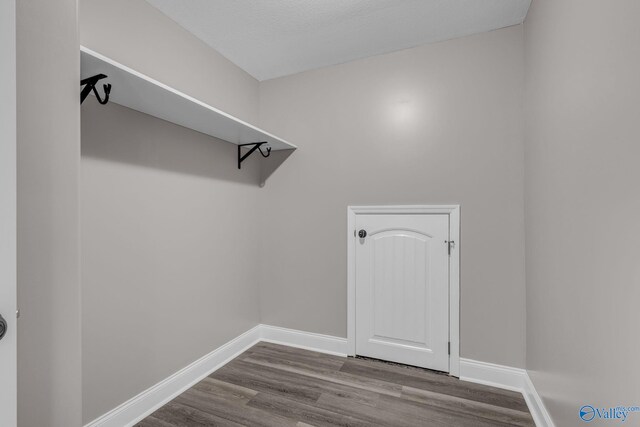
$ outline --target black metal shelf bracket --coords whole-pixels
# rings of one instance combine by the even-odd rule
[[[238,169],[241,169],[241,163],[247,158],[254,152],[258,150],[263,157],[269,157],[271,151],[271,147],[266,147],[266,155],[263,151],[261,146],[268,143],[266,142],[255,142],[257,143],[239,144],[237,148],[238,158]],[[243,155],[242,154],[242,147],[253,146],[250,150]]]
[[[86,78],[80,81],[80,85],[83,86],[80,97],[81,99],[81,105],[88,95],[93,91],[95,96],[100,104],[105,105],[108,101],[111,88],[111,84],[103,84],[105,95],[104,99],[101,98],[96,88],[98,81],[102,79],[107,78],[107,76],[103,74],[99,74],[94,76]]]

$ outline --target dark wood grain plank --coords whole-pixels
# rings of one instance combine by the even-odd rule
[[[253,352],[247,352],[238,357],[238,360],[249,361],[247,360],[261,361],[267,363],[276,363],[280,366],[294,368],[312,372],[337,371],[340,369],[346,360],[346,357],[339,361],[330,360],[328,362],[322,359],[313,360],[308,358],[303,358],[287,357],[289,358],[280,357],[277,353]]]
[[[192,407],[184,405],[175,401],[171,401],[152,414],[153,418],[166,422],[175,427],[210,427],[214,426],[227,427],[240,427],[241,424],[216,416]]]
[[[135,425],[134,427],[175,427],[175,424],[170,423],[156,418],[152,416],[149,416],[144,419],[136,424]]]
[[[248,402],[251,398],[257,394],[257,391],[246,388],[238,385],[225,382],[209,377],[208,377],[193,386],[193,389],[202,391],[220,398],[235,400],[242,404]]]
[[[342,367],[341,371],[364,377],[373,378],[407,386],[463,398],[522,411],[529,411],[521,394],[509,391],[464,381],[449,376],[445,374],[437,373],[417,368],[413,368],[369,360],[364,360],[349,358]]]
[[[365,404],[373,405],[378,398],[380,394],[370,389],[376,389],[373,387],[365,388],[351,384],[343,380],[334,381],[337,379],[328,376],[323,376],[313,372],[310,373],[305,371],[291,372],[271,366],[257,365],[257,369],[260,369],[263,375],[270,377],[272,381],[282,381],[286,383],[296,382],[303,383],[310,388],[320,394],[322,393],[331,394],[348,401],[356,401]],[[246,363],[251,363],[245,359],[239,363],[242,368],[246,368]],[[394,391],[394,395],[400,396],[401,392],[401,387]]]
[[[334,369],[321,369],[315,368],[311,369],[307,368],[305,364],[297,364],[286,361],[281,361],[276,358],[253,355],[242,360],[247,363],[251,363],[288,372],[295,375],[302,376],[334,383],[369,391],[396,396],[401,396],[403,386],[375,379],[354,375]]]
[[[522,395],[518,393],[463,381],[446,375],[423,369],[373,360],[338,357],[269,343],[259,343],[139,423],[139,427],[224,426],[283,426],[312,427],[337,426],[388,426],[411,427],[415,426],[498,427],[502,426],[535,427]]]
[[[277,414],[290,419],[296,419],[304,423],[307,423],[317,427],[333,426],[354,427],[362,427],[382,424],[373,424],[369,422],[358,419],[356,417],[344,415],[311,405],[300,402],[287,399],[280,396],[263,393],[258,393],[247,405]]]
[[[214,373],[210,377],[218,380],[237,385],[260,392],[279,395],[294,400],[312,403],[319,399],[320,393],[317,388],[311,387],[304,383],[298,380],[289,380],[279,377],[278,375],[251,364],[242,364],[242,361],[234,361]]]
[[[448,410],[455,413],[485,419],[483,420],[493,421],[515,426],[530,427],[536,427],[530,413],[485,403],[461,398],[454,396],[404,386],[402,395],[403,399],[419,402],[430,407],[440,408]]]
[[[374,405],[364,405],[358,402],[348,401],[324,393],[319,399],[316,406],[342,415],[353,416],[370,424],[378,424],[387,426],[406,427],[414,427],[418,424],[418,420],[413,417],[406,417],[404,414],[393,411],[383,411],[378,408],[379,401],[376,401]]]
[[[513,425],[493,420],[487,420],[479,417],[429,405],[409,400],[382,395],[378,403],[378,409],[385,411],[401,414],[405,417],[409,418],[413,418],[417,420],[417,425],[431,425],[446,426],[469,427],[508,427]]]
[[[294,426],[298,420],[290,420],[272,413],[259,410],[246,405],[235,398],[224,398],[195,389],[190,389],[175,399],[175,402],[194,408],[220,418],[235,422],[243,425],[261,427],[279,427]]]
[[[338,370],[347,359],[346,357],[332,355],[320,353],[298,348],[291,347],[275,344],[262,342],[254,346],[238,357],[257,355],[273,356],[284,361],[290,361],[298,363],[304,363],[312,367],[316,366],[325,369],[334,369]]]
[[[374,401],[378,397],[378,393],[363,389],[325,380],[316,376],[304,376],[298,373],[294,373],[268,366],[252,364],[244,361],[234,361],[234,366],[245,371],[249,371],[255,369],[259,371],[263,378],[267,378],[275,384],[279,383],[286,384],[304,384],[307,389],[316,397],[312,402],[316,402],[321,393],[326,393],[334,395],[346,400],[352,400],[367,403]],[[297,395],[288,394],[283,396],[291,399],[309,403],[307,399],[302,399]],[[268,394],[271,390],[265,390]]]

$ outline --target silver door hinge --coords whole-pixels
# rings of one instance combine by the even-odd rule
[[[451,240],[446,241],[444,242],[447,243],[448,247],[448,255],[450,256],[452,251],[455,247],[455,241]]]
[[[451,342],[448,342],[448,353],[450,356],[451,352]]]

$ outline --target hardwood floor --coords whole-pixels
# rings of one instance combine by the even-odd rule
[[[462,381],[445,375],[422,369],[372,360],[339,357],[272,344],[259,343],[137,424],[138,427],[213,426],[374,426],[486,426],[535,426],[522,396],[518,393]]]

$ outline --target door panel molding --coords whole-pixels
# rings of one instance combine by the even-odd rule
[[[368,233],[368,236],[372,237],[380,234],[389,232],[400,231],[408,233],[412,233],[418,235],[427,237],[431,238],[434,237],[421,231],[408,228],[404,228],[400,227],[401,228],[389,228],[377,230],[372,232]]]
[[[348,355],[356,356],[356,238],[354,234],[357,215],[384,215],[394,214],[398,215],[405,214],[409,215],[424,214],[449,214],[449,239],[456,243],[451,248],[449,263],[449,336],[450,344],[449,367],[449,374],[456,377],[460,376],[459,331],[460,303],[460,205],[402,205],[380,206],[347,206],[347,222],[348,226],[347,235],[347,254],[348,258],[347,275],[348,310],[347,323],[347,343]]]

